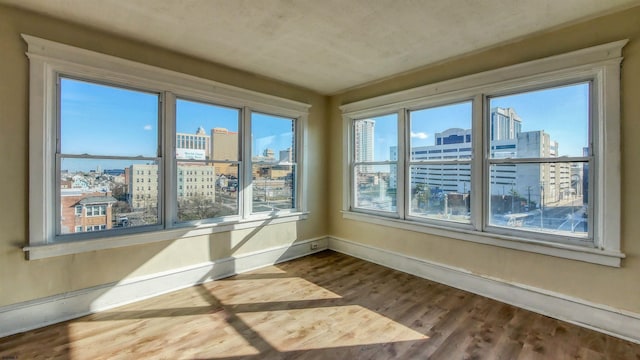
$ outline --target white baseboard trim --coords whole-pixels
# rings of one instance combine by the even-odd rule
[[[466,270],[432,262],[336,237],[329,237],[329,249],[397,270],[506,303],[554,318],[594,330],[636,343],[640,343],[640,314],[620,310],[604,305],[592,303],[581,299],[521,284],[505,282],[500,280],[474,274]]]
[[[38,328],[127,304],[206,282],[305,256],[328,248],[328,237],[319,237],[296,242],[294,244],[274,247],[234,257],[226,258],[150,275],[92,287],[11,305],[0,307],[0,337],[6,336]],[[311,250],[311,243],[318,244],[317,249]]]

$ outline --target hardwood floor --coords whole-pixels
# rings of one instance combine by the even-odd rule
[[[164,295],[93,315],[0,339],[0,359],[31,359],[48,358],[73,359],[360,359],[640,359],[640,346],[495,301],[334,252],[327,251],[315,255]]]

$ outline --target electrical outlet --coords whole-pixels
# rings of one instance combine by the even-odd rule
[[[313,250],[317,250],[319,245],[318,244],[317,242],[312,242],[310,245],[310,249]]]

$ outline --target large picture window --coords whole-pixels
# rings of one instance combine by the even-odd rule
[[[620,252],[619,217],[619,76],[622,48],[626,40],[554,57],[374,98],[342,106],[345,122],[345,189],[344,216],[348,218],[472,241],[617,266],[624,255]]]
[[[30,242],[25,249],[31,259],[46,257],[258,226],[267,219],[272,223],[302,219],[307,216],[303,196],[304,172],[302,142],[309,105],[253,92],[24,35],[29,47],[31,69],[30,154]]]

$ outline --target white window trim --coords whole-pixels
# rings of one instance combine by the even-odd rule
[[[360,101],[341,106],[343,117],[343,218],[355,220],[486,244],[616,267],[621,266],[621,259],[625,257],[620,248],[620,67],[622,60],[622,49],[629,40],[621,40],[615,42],[454,79]],[[595,247],[585,247],[527,238],[510,234],[502,235],[483,231],[486,222],[482,198],[484,189],[473,189],[472,194],[472,223],[470,227],[415,221],[385,217],[359,210],[353,211],[350,206],[354,195],[351,185],[350,163],[353,155],[351,146],[352,120],[376,116],[399,111],[456,102],[475,97],[474,106],[474,128],[483,129],[482,122],[483,95],[531,89],[540,86],[548,87],[566,84],[581,78],[594,80],[596,106],[592,119],[597,158],[593,172],[593,197],[596,211],[593,215]],[[472,184],[484,184],[482,146],[474,146],[472,168]],[[474,131],[473,144],[483,144],[482,131]]]
[[[29,207],[29,244],[23,248],[28,259],[35,259],[188,237],[306,219],[308,214],[306,198],[303,193],[307,186],[306,157],[306,123],[311,105],[304,103],[244,89],[189,75],[22,34],[28,46],[26,54],[29,59],[30,72],[29,133],[29,186],[30,190]],[[56,231],[55,209],[56,205],[55,162],[49,160],[54,158],[56,139],[56,86],[58,74],[120,85],[181,97],[197,99],[217,105],[227,106],[292,118],[296,120],[297,166],[296,209],[269,214],[244,215],[224,222],[215,222],[201,225],[189,224],[172,224],[175,217],[172,203],[177,187],[172,151],[176,136],[166,136],[174,133],[175,126],[173,116],[167,116],[163,122],[163,150],[161,164],[164,168],[164,192],[160,198],[164,212],[162,228],[86,240],[53,243]],[[175,114],[174,104],[164,99],[162,112]],[[251,199],[251,193],[246,193],[245,197]],[[239,211],[243,211],[241,203]]]

